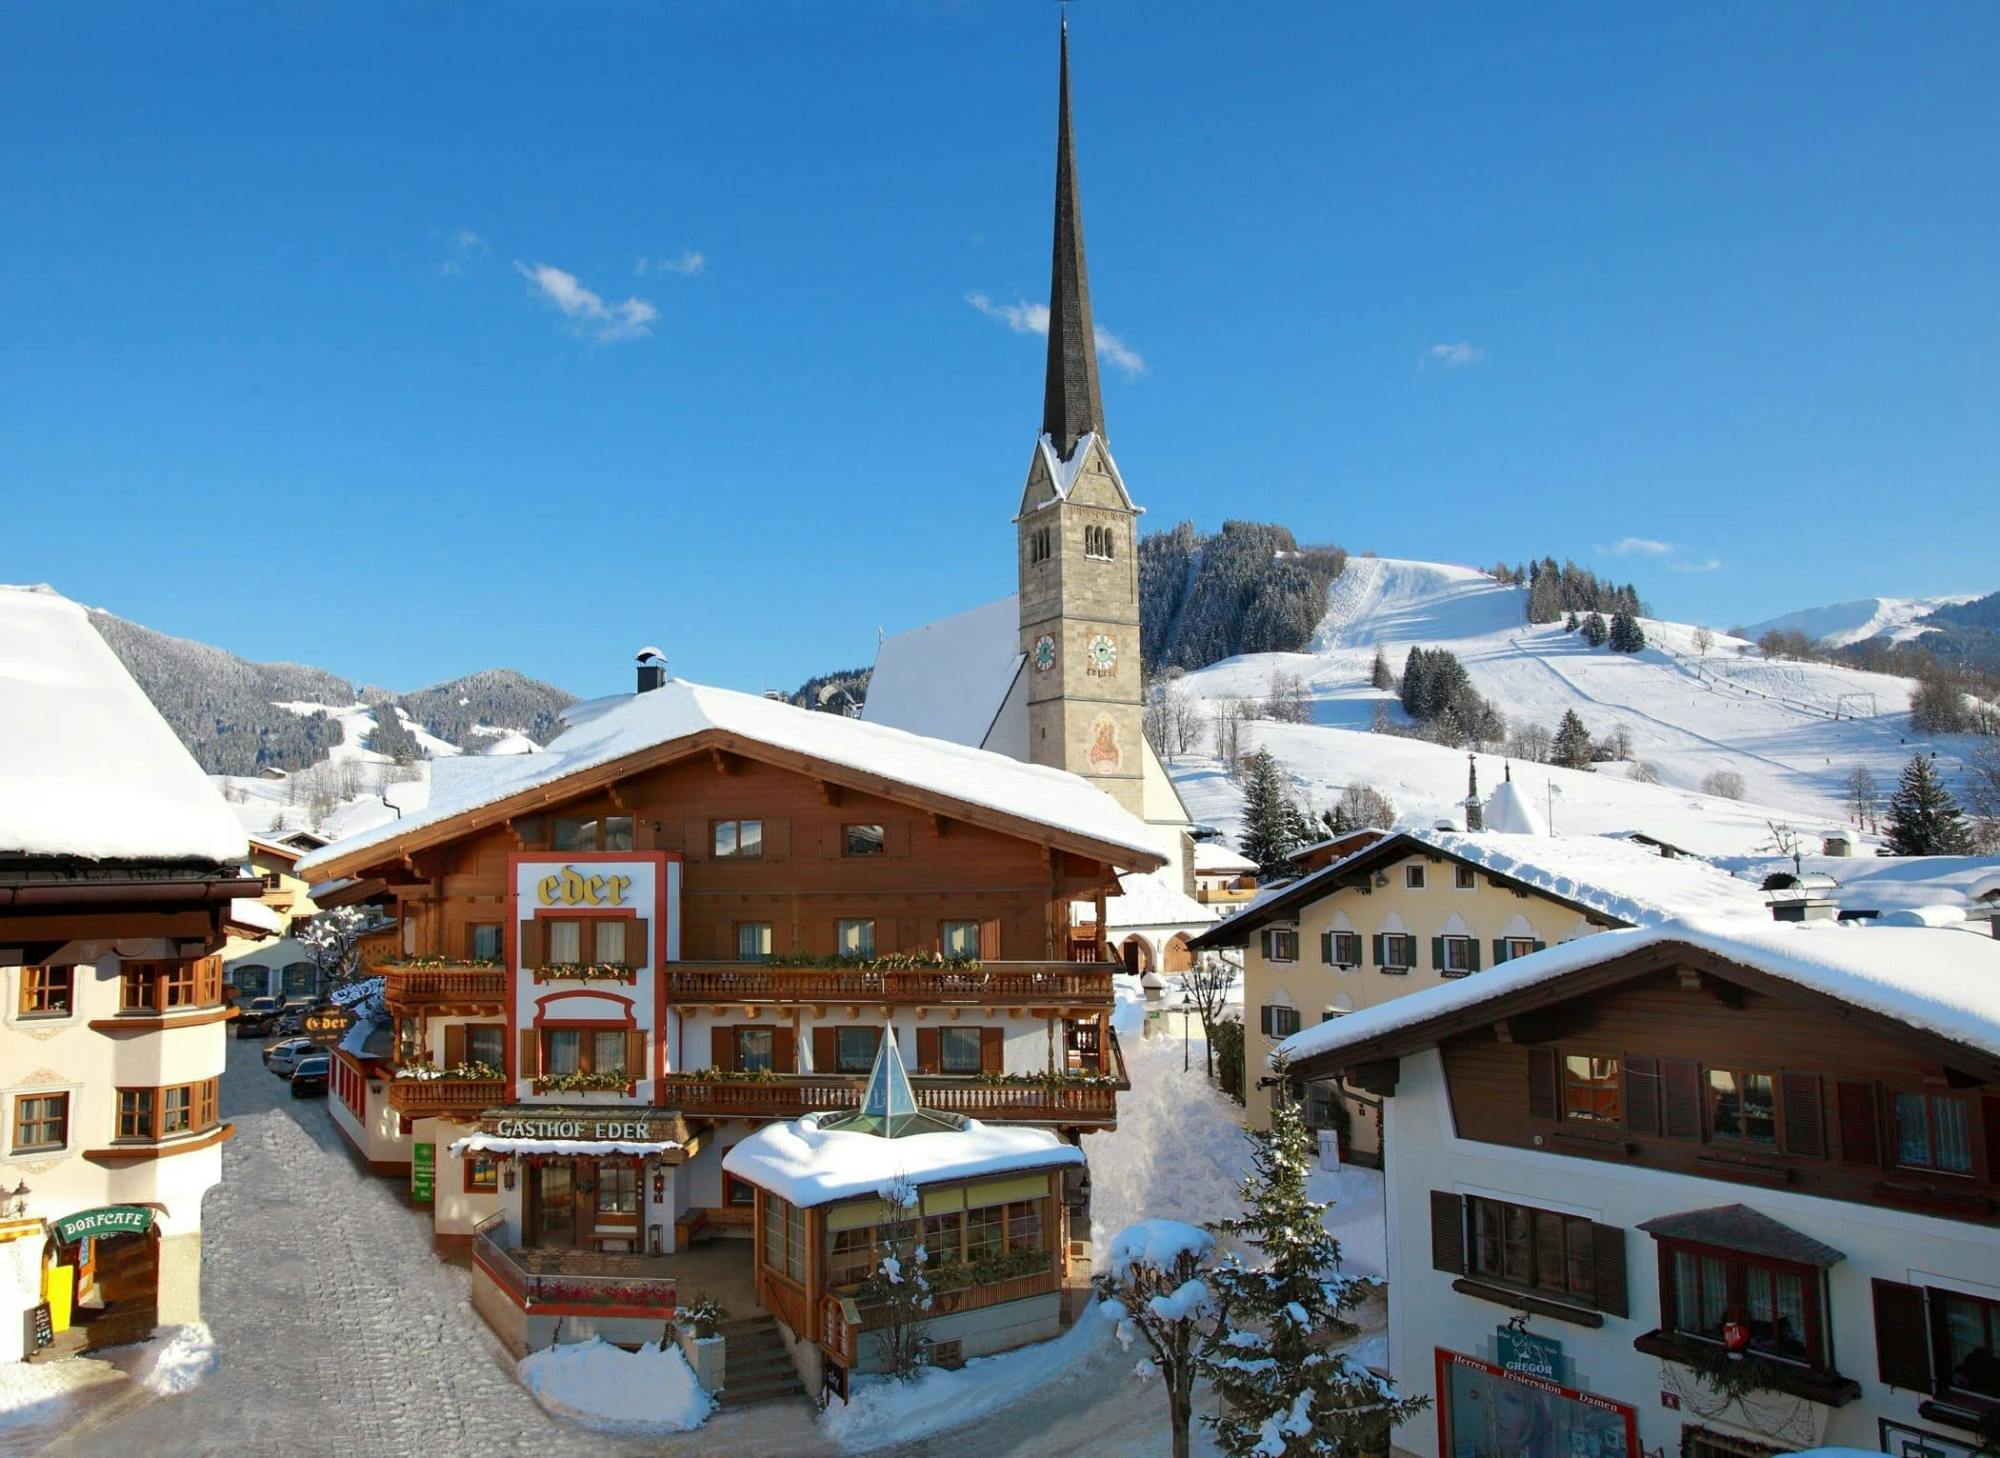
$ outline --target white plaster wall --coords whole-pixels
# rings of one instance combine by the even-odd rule
[[[1430,1265],[1429,1191],[1481,1194],[1582,1215],[1625,1230],[1630,1318],[1607,1316],[1597,1331],[1536,1315],[1527,1329],[1559,1341],[1576,1369],[1570,1385],[1634,1406],[1642,1448],[1678,1453],[1682,1422],[1731,1429],[1760,1442],[1769,1439],[1724,1419],[1663,1407],[1660,1360],[1633,1350],[1632,1339],[1659,1326],[1658,1262],[1654,1240],[1635,1226],[1663,1214],[1741,1203],[1846,1254],[1827,1274],[1834,1366],[1862,1387],[1862,1396],[1838,1410],[1815,1408],[1824,1425],[1816,1440],[1823,1445],[1875,1449],[1880,1417],[1963,1438],[1916,1416],[1921,1394],[1889,1390],[1877,1377],[1870,1278],[1957,1287],[2000,1300],[2000,1232],[1960,1222],[1767,1189],[1461,1140],[1453,1134],[1440,1057],[1429,1052],[1403,1058],[1397,1093],[1386,1101],[1388,1258],[1390,1275],[1390,1362],[1402,1391],[1436,1396],[1434,1350],[1443,1347],[1490,1360],[1493,1334],[1512,1314],[1506,1307],[1453,1292],[1452,1277]],[[1438,1458],[1438,1425],[1434,1412],[1397,1429],[1396,1446],[1427,1458]]]

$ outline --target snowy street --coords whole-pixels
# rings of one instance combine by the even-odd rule
[[[360,1173],[319,1101],[297,1101],[260,1064],[257,1042],[232,1040],[222,1097],[239,1134],[226,1148],[225,1179],[205,1205],[204,1314],[218,1344],[219,1366],[194,1391],[166,1399],[129,1391],[94,1406],[45,1453],[129,1458],[136,1444],[151,1454],[274,1452],[359,1445],[374,1454],[567,1454],[804,1455],[842,1452],[804,1401],[721,1412],[700,1431],[679,1437],[615,1438],[564,1423],[544,1413],[514,1377],[511,1362],[468,1304],[466,1271],[433,1257],[423,1215],[402,1205],[396,1183]],[[1166,1450],[1164,1405],[1157,1387],[1131,1378],[1132,1360],[1108,1335],[1083,1333],[1084,1354],[1064,1371],[1051,1352],[1008,1391],[1010,1402],[950,1434],[952,1448],[969,1455],[1012,1458],[1076,1449],[1137,1458]],[[1234,1117],[1230,1107],[1200,1086],[1199,1061],[1190,1086],[1135,1088],[1129,1105],[1133,1154],[1153,1124],[1184,1120],[1191,1102],[1212,1106],[1211,1125]],[[1149,1199],[1147,1176],[1123,1169],[1103,1149],[1101,1183],[1121,1190],[1111,1201]],[[1133,1072],[1179,1080],[1179,1050],[1141,1045]],[[1225,1125],[1208,1142],[1216,1179],[1228,1176]],[[908,1456],[933,1450],[935,1441],[915,1438],[879,1452]]]

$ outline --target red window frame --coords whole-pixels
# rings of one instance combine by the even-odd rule
[[[1779,1260],[1733,1249],[1661,1236],[1655,1238],[1658,1253],[1661,1330],[1687,1340],[1714,1343],[1693,1325],[1681,1325],[1674,1269],[1676,1255],[1684,1253],[1697,1258],[1719,1259],[1725,1264],[1725,1320],[1748,1321],[1746,1277],[1751,1267],[1771,1273],[1774,1310],[1776,1302],[1776,1275],[1799,1277],[1802,1286],[1807,1356],[1801,1359],[1757,1348],[1758,1356],[1817,1371],[1831,1371],[1829,1317],[1824,1270],[1810,1265]]]

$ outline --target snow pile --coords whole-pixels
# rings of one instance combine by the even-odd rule
[[[732,1147],[724,1157],[724,1171],[803,1207],[874,1193],[888,1183],[905,1180],[915,1183],[1083,1164],[1084,1153],[1048,1129],[992,1125],[969,1119],[960,1130],[887,1138],[871,1133],[819,1128],[819,1116],[810,1114],[792,1121],[768,1124]]]
[[[1118,850],[1133,866],[1152,867],[1161,860],[1150,828],[1080,777],[1061,771],[835,714],[818,713],[750,694],[672,680],[654,691],[586,703],[565,713],[570,727],[537,756],[462,756],[433,762],[430,799],[424,808],[306,856],[298,867],[307,876],[366,850],[592,769],[704,735],[727,739],[751,755],[758,746],[806,756],[867,777],[924,789],[944,800],[1003,814]]]
[[[529,1354],[516,1367],[520,1380],[546,1410],[598,1430],[622,1433],[687,1431],[701,1426],[714,1407],[714,1399],[700,1387],[678,1346],[648,1343],[631,1353],[594,1337],[584,1342],[558,1345]]]
[[[1596,934],[1508,962],[1480,975],[1429,988],[1304,1029],[1284,1041],[1272,1056],[1300,1059],[1353,1046],[1655,946],[1679,942],[1988,1054],[2000,1055],[2000,940],[1927,928],[1817,922],[1782,924],[1767,920],[1674,922]]]
[[[204,1323],[196,1322],[167,1329],[136,1348],[137,1358],[128,1369],[133,1379],[154,1393],[164,1396],[178,1395],[193,1388],[219,1364],[216,1346],[209,1329]]]
[[[93,626],[83,608],[45,587],[0,586],[0,699],[9,709],[0,719],[0,851],[103,859],[239,861],[247,854],[247,836],[233,812]]]
[[[0,1362],[0,1434],[28,1427],[54,1435],[67,1425],[66,1415],[75,1396],[87,1388],[116,1379],[115,1370],[106,1362],[82,1358],[40,1363]]]
[[[1119,1232],[1110,1243],[1107,1272],[1116,1281],[1131,1276],[1135,1266],[1163,1271],[1170,1270],[1182,1254],[1204,1259],[1214,1249],[1215,1237],[1203,1228],[1181,1221],[1155,1218],[1139,1221]]]
[[[1032,1399],[1039,1405],[1061,1404],[1051,1390],[1103,1344],[1109,1325],[1088,1306],[1069,1331],[1057,1339],[970,1361],[957,1371],[931,1367],[910,1383],[874,1376],[857,1377],[848,1399],[830,1398],[819,1427],[842,1448],[853,1451],[914,1442],[973,1421],[1003,1407]]]
[[[1541,814],[1511,779],[1504,779],[1485,803],[1483,812],[1486,829],[1492,832],[1546,837],[1550,831]]]

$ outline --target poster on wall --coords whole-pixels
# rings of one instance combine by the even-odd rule
[[[430,1203],[434,1198],[436,1145],[431,1142],[417,1142],[412,1145],[411,1180],[411,1195],[413,1202]]]
[[[1473,1357],[1437,1349],[1441,1458],[1636,1458],[1636,1415],[1632,1407],[1522,1372],[1509,1372]]]

